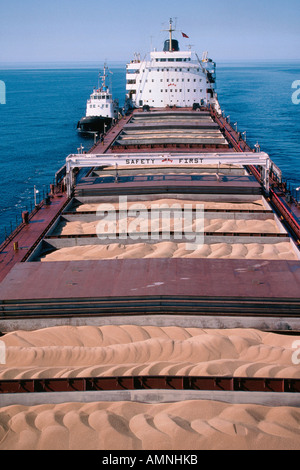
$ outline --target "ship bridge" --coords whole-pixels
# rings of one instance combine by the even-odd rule
[[[137,59],[128,64],[126,77],[127,81],[126,89],[127,93],[128,104],[134,108],[141,108],[145,106],[153,108],[166,107],[168,106],[173,107],[188,108],[194,105],[217,105],[217,99],[215,89],[215,64],[204,55],[205,59],[201,61],[196,53],[192,52],[191,50],[181,51],[179,47],[179,42],[172,37],[173,30],[172,21],[170,21],[170,27],[168,31],[170,36],[168,40],[166,40],[162,51],[153,50],[150,54],[150,60],[143,60]]]
[[[187,62],[191,62],[192,60],[192,52],[190,51],[180,51],[178,47],[178,49],[171,52],[167,50],[162,52],[156,51],[151,52],[150,55],[151,59],[156,62],[163,62],[161,63],[167,62],[169,66],[170,65],[174,62],[173,66],[177,65],[177,66],[181,63]],[[199,67],[199,62],[198,65]]]

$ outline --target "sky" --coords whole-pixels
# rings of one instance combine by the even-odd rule
[[[151,46],[160,49],[167,34],[163,30],[168,28],[169,18],[174,18],[178,32],[174,34],[180,41],[182,50],[190,43],[200,55],[206,50],[215,61],[248,60],[300,60],[300,0],[216,0],[212,1],[196,0],[118,0],[111,1],[97,0],[0,0],[0,63],[91,62],[103,61],[114,62],[119,61],[126,62],[132,58],[135,52],[141,53],[142,57],[150,51]],[[186,33],[190,39],[182,39],[181,32]]]

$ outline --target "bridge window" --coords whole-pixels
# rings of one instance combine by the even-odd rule
[[[133,70],[128,69],[127,72],[129,74],[138,74],[141,72],[137,69]]]

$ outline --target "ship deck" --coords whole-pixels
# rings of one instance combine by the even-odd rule
[[[300,331],[300,255],[297,237],[299,209],[293,211],[279,189],[273,185],[270,194],[266,194],[257,169],[231,165],[143,165],[156,152],[192,155],[252,151],[226,121],[207,110],[156,109],[149,112],[136,111],[121,119],[88,154],[128,154],[132,156],[132,167],[111,167],[104,165],[81,170],[78,174],[72,195],[68,198],[63,188],[58,188],[49,205],[41,205],[30,218],[29,224],[24,224],[2,245],[0,255],[0,332],[65,324],[119,324],[128,321],[138,324],[194,326],[207,328],[248,327],[271,331]],[[125,196],[131,204],[148,204],[145,214],[150,214],[151,204],[190,204],[204,208],[204,227],[202,245],[187,249],[188,235],[180,241],[174,228],[165,239],[164,229],[160,227],[154,239],[148,225],[143,226],[142,236],[135,238],[117,228],[114,239],[100,238],[96,227],[101,219],[97,210],[108,203],[120,214],[118,199]]]
[[[15,264],[21,263],[24,258],[29,255],[32,250],[43,237],[53,223],[53,222],[63,209],[68,200],[66,194],[58,193],[52,197],[49,205],[41,205],[31,216],[28,224],[23,223],[1,247],[0,258],[0,284]]]
[[[299,298],[300,266],[299,261],[274,261],[240,260],[204,259],[200,262],[196,259],[119,259],[114,260],[66,261],[43,263],[21,263],[13,268],[2,284],[1,291],[2,310],[14,325],[21,325],[24,313],[36,325],[68,323],[73,324],[94,324],[95,320],[100,324],[125,322],[129,318],[138,324],[156,323],[161,325],[194,326],[205,328],[212,327],[235,327],[239,324],[253,328],[275,330],[297,328],[300,303]]]

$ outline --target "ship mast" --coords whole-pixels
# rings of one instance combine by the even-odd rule
[[[108,86],[106,82],[107,82],[107,78],[110,76],[108,75],[113,73],[110,71],[109,70],[106,63],[104,63],[104,67],[103,74],[102,76],[101,73],[99,73],[98,78],[98,89],[100,89],[103,91],[107,91],[109,90]],[[99,82],[101,77],[102,81],[102,85],[100,88],[100,84]]]
[[[172,27],[173,23],[173,21],[171,17],[170,20],[170,25],[169,32],[170,36],[169,45],[169,52],[172,52],[172,32],[175,31]]]
[[[107,77],[106,73],[107,67],[105,62],[104,67],[104,72],[102,78],[101,76],[102,80],[102,87],[105,92],[106,89],[106,75]]]

